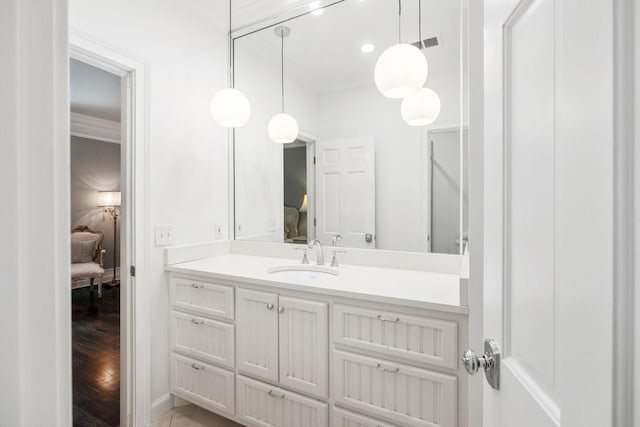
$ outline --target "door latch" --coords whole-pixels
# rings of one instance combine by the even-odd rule
[[[461,360],[465,368],[470,375],[476,375],[481,368],[485,371],[485,376],[488,382],[494,389],[499,390],[500,388],[500,352],[496,342],[492,339],[486,339],[484,342],[484,354],[478,357],[472,349],[465,351]]]

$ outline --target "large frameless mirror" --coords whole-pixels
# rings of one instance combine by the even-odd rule
[[[252,110],[251,121],[234,131],[235,239],[302,244],[316,238],[330,246],[338,232],[342,237],[341,246],[417,252],[463,253],[467,244],[467,117],[466,4],[459,0],[403,0],[399,16],[399,2],[388,0],[345,0],[289,20],[235,35],[233,45],[234,85],[250,99]],[[419,127],[408,125],[401,114],[401,100],[384,97],[374,83],[374,70],[380,54],[400,39],[403,43],[416,44],[422,38],[421,51],[428,61],[429,71],[425,86],[436,92],[440,99],[440,112],[434,123]],[[268,129],[272,117],[283,112],[294,118],[300,128],[292,143],[274,143]],[[275,130],[286,136],[292,129],[285,123]]]

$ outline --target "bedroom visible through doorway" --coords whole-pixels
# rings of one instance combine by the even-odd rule
[[[123,236],[121,232],[121,209],[125,208],[121,194],[124,153],[121,137],[122,133],[122,77],[74,59],[70,59],[70,169],[72,278],[72,342],[73,426],[117,426],[121,424],[120,390],[121,386],[120,371],[121,311],[120,271]]]

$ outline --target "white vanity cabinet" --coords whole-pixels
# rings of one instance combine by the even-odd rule
[[[460,348],[466,344],[467,317],[463,309],[453,306],[450,310],[426,309],[396,302],[372,301],[364,294],[349,297],[322,290],[318,292],[288,284],[258,283],[243,279],[209,278],[205,275],[172,272],[170,276],[171,372],[171,389],[173,394],[246,426],[283,427],[466,427],[467,381],[457,357]]]
[[[238,288],[236,296],[237,300],[237,365],[239,371],[287,386],[295,390],[319,397],[328,398],[328,303],[284,296],[273,293]]]

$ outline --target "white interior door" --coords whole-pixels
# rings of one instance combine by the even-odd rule
[[[578,0],[499,0],[485,3],[485,21],[484,248],[484,297],[484,338],[494,338],[502,350],[500,391],[493,389],[483,379],[483,427],[611,426],[612,320],[613,140],[612,1],[592,0],[588,5]]]
[[[347,247],[368,248],[375,248],[375,155],[373,137],[360,137],[316,142],[316,201],[317,237],[324,245],[331,244],[333,237],[339,232],[343,237],[342,244]]]

